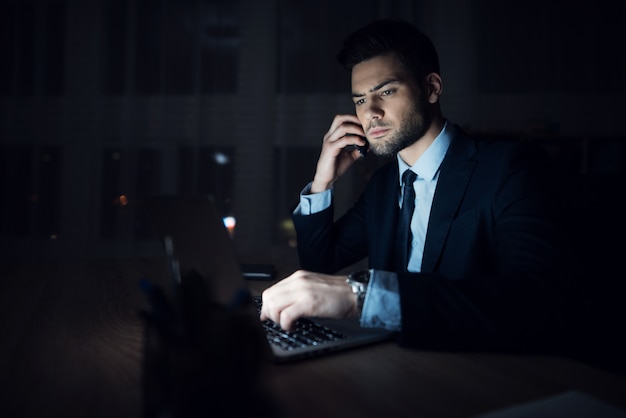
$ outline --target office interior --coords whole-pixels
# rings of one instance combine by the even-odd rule
[[[579,239],[588,243],[586,258],[609,260],[591,280],[589,290],[626,294],[618,268],[624,253],[623,199],[626,161],[626,129],[623,118],[626,83],[626,2],[608,1],[371,0],[1,0],[0,9],[0,257],[2,264],[79,260],[76,271],[83,273],[83,260],[97,260],[95,269],[106,270],[98,261],[161,257],[165,254],[148,221],[141,199],[149,195],[213,195],[232,236],[233,248],[242,259],[280,265],[282,272],[297,267],[296,238],[289,216],[303,186],[312,179],[323,138],[335,114],[353,112],[349,76],[334,59],[343,38],[353,30],[377,18],[409,19],[430,36],[439,52],[444,88],[442,106],[445,116],[471,134],[493,140],[510,139],[539,142],[553,155],[570,208],[565,215],[580,223]],[[335,185],[336,213],[346,210],[360,193],[369,175],[386,160],[368,155]],[[591,363],[626,375],[623,355],[609,357],[601,345]],[[619,338],[622,331],[611,322],[605,329]],[[508,369],[525,375],[517,365]],[[324,370],[341,370],[333,363]]]
[[[283,0],[11,0],[0,3],[0,52],[3,64],[0,68],[0,184],[3,203],[0,207],[0,258],[13,260],[95,258],[154,256],[163,252],[145,218],[140,198],[150,195],[213,194],[230,227],[236,252],[276,260],[294,260],[296,240],[289,215],[302,187],[312,179],[321,141],[335,114],[354,112],[349,95],[349,75],[333,59],[344,36],[356,28],[376,18],[399,18],[413,21],[431,37],[439,51],[444,85],[442,104],[445,116],[473,135],[539,141],[551,151],[564,176],[619,178],[624,171],[626,129],[622,121],[623,99],[626,88],[626,7],[623,2],[520,1],[495,3],[482,0],[367,0],[299,2]],[[338,213],[353,203],[370,173],[384,160],[369,156],[335,186]],[[610,188],[605,198],[617,200],[616,191]]]

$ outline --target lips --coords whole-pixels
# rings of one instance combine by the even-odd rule
[[[374,128],[370,129],[367,136],[369,137],[376,138],[384,136],[390,129],[388,128]]]

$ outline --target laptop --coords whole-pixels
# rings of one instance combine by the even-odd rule
[[[145,209],[154,229],[165,248],[168,256],[172,280],[177,281],[191,270],[195,270],[211,291],[211,298],[223,307],[231,306],[249,287],[242,271],[242,266],[236,256],[231,239],[218,212],[214,199],[208,195],[195,195],[193,196],[155,196],[144,199]],[[340,319],[304,318],[298,321],[298,329],[293,332],[287,332],[271,321],[258,322],[263,329],[273,362],[281,363],[366,345],[390,339],[392,335],[391,331],[380,329],[360,327],[358,318]],[[260,295],[249,295],[257,305],[261,303]]]

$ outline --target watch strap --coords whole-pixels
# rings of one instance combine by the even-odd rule
[[[370,278],[370,270],[361,270],[349,274],[346,281],[352,288],[353,293],[357,294],[357,309],[360,315],[362,311],[363,306]]]

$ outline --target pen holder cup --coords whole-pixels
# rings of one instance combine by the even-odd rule
[[[150,315],[144,315],[144,354],[142,372],[143,418],[170,417],[240,416],[249,414],[271,416],[270,403],[262,385],[262,366],[266,363],[264,338],[252,309],[246,305],[224,307],[211,302],[209,295],[203,285],[204,281],[194,272],[182,279],[177,317],[170,321],[159,320]]]

